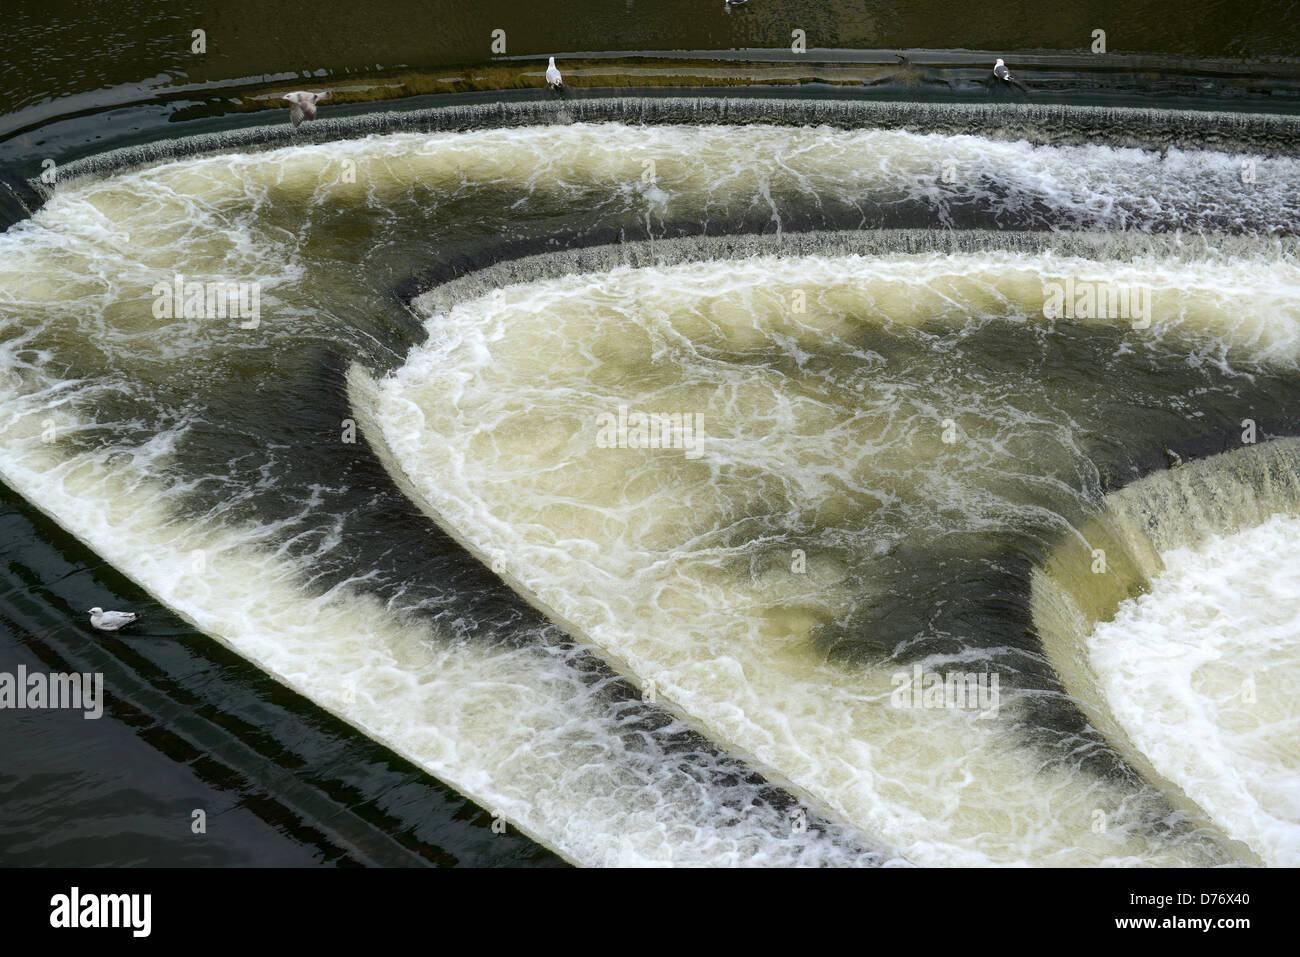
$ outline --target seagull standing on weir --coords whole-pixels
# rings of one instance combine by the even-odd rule
[[[998,58],[993,69],[993,73],[995,77],[1006,82],[1012,82],[1013,79],[1008,69],[1001,58]]]
[[[549,58],[548,66],[545,74],[546,80],[551,89],[558,90],[562,88],[563,84],[561,73],[556,66],[554,55]]]
[[[330,99],[331,95],[329,91],[318,93],[303,91],[297,91],[285,95],[281,98],[290,102],[292,127],[296,129],[304,119],[315,120],[317,113],[317,105],[318,101]]]
[[[93,607],[89,612],[92,626],[100,630],[115,631],[137,620],[138,615],[132,612],[106,611],[98,607]]]

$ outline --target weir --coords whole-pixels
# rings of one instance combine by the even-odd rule
[[[690,504],[691,530],[654,532],[645,547],[617,536],[609,541],[597,534],[588,544],[585,539],[595,531],[590,526],[574,523],[581,510],[545,536],[569,543],[561,554],[550,554],[542,543],[510,534],[509,529],[539,527],[540,516],[556,509],[546,503],[551,495],[562,495],[565,501],[578,496],[582,508],[595,515],[617,515],[634,507],[634,502],[609,503],[604,488],[620,489],[648,481],[634,471],[608,473],[612,463],[598,462],[594,453],[575,470],[575,443],[581,436],[581,421],[607,405],[613,408],[614,394],[588,406],[585,414],[573,408],[542,404],[555,401],[534,386],[539,371],[529,366],[530,357],[544,357],[549,377],[558,383],[557,398],[573,394],[575,388],[600,392],[594,383],[572,382],[563,370],[564,343],[574,343],[585,366],[592,351],[602,357],[601,369],[629,359],[601,342],[615,337],[633,340],[649,331],[653,344],[660,336],[651,326],[619,329],[629,311],[650,310],[650,316],[679,317],[700,314],[712,318],[702,327],[677,328],[660,344],[650,346],[650,355],[668,349],[673,336],[683,336],[716,362],[729,355],[724,342],[739,333],[752,350],[756,344],[752,334],[730,325],[755,317],[759,342],[769,335],[779,344],[786,335],[798,335],[798,346],[785,346],[797,355],[832,347],[836,349],[866,349],[850,333],[854,287],[865,281],[854,276],[852,264],[859,261],[867,283],[892,274],[888,262],[900,263],[896,281],[917,289],[924,274],[926,283],[946,289],[946,297],[964,299],[968,294],[953,278],[968,269],[978,275],[970,278],[982,292],[973,302],[1001,301],[1026,294],[1027,290],[1009,279],[1019,271],[1042,274],[1032,259],[991,258],[987,252],[976,264],[970,264],[956,250],[972,251],[994,247],[1005,238],[993,234],[961,233],[953,236],[934,234],[926,238],[905,233],[899,236],[869,233],[791,235],[782,237],[736,237],[715,240],[673,240],[540,256],[484,269],[476,274],[436,287],[416,301],[417,308],[428,316],[431,351],[412,367],[411,360],[380,393],[387,393],[381,408],[391,442],[402,434],[406,449],[397,455],[421,502],[441,526],[452,529],[483,561],[501,569],[501,574],[551,618],[564,623],[571,632],[589,636],[607,652],[616,667],[653,681],[665,697],[702,722],[710,734],[730,741],[732,749],[751,757],[761,767],[787,769],[800,761],[817,763],[811,754],[781,755],[760,743],[772,730],[747,729],[723,718],[724,711],[713,713],[700,701],[701,687],[679,670],[682,662],[668,663],[684,655],[692,667],[704,667],[709,656],[735,657],[748,685],[760,690],[758,698],[744,698],[740,686],[727,684],[725,703],[711,700],[718,707],[738,706],[751,722],[773,701],[774,720],[810,706],[785,700],[791,685],[800,679],[822,689],[822,693],[849,678],[834,671],[787,672],[787,664],[764,654],[752,654],[755,645],[772,641],[777,634],[765,633],[759,610],[758,632],[743,639],[745,655],[737,645],[711,643],[697,661],[691,643],[699,643],[704,635],[726,630],[725,620],[743,620],[753,610],[723,602],[716,622],[697,608],[680,624],[688,630],[673,638],[671,652],[664,647],[675,626],[665,624],[663,608],[637,607],[634,583],[643,571],[663,566],[665,569],[699,561],[668,547],[669,540],[703,543],[706,552],[730,557],[700,581],[699,587],[720,572],[730,584],[726,588],[746,592],[746,570],[762,569],[758,594],[781,594],[772,568],[773,543],[786,542],[787,547],[853,535],[850,526],[819,530],[811,541],[793,531],[774,528],[755,508],[772,508],[778,514],[801,506],[793,497],[785,505],[761,505],[746,493],[730,506]],[[1050,752],[1064,746],[1076,773],[1088,773],[1089,768],[1105,777],[1133,781],[1127,762],[1108,763],[1104,738],[1094,738],[1086,722],[1072,716],[1069,703],[1049,675],[1022,657],[1037,654],[1037,645],[1027,632],[1020,655],[998,657],[1013,642],[1015,611],[997,608],[986,625],[976,625],[968,609],[964,614],[964,632],[948,645],[933,646],[931,653],[954,645],[962,654],[974,654],[985,643],[996,657],[980,664],[996,669],[1009,689],[1020,691],[1014,710],[1024,722],[1037,727],[1037,745]],[[1122,263],[1126,253],[1154,284],[1165,308],[1157,309],[1158,320],[1168,321],[1172,291],[1182,283],[1168,272],[1172,263],[1187,265],[1215,261],[1219,253],[1210,244],[1197,251],[1183,247],[1176,239],[1159,237],[1069,236],[1017,236],[1011,242],[1027,257],[1032,244],[1038,251],[1034,254],[1059,269],[1082,268],[1056,258],[1066,250],[1096,253]],[[731,432],[739,424],[734,421],[734,407],[721,410],[706,403],[705,418],[721,430],[716,436],[712,426],[703,474],[709,475],[706,486],[698,478],[675,477],[682,471],[671,463],[654,470],[659,477],[649,481],[653,488],[663,482],[683,483],[676,497],[688,497],[670,508],[666,520],[677,522],[678,505],[687,506],[693,494],[707,501],[728,482],[731,469],[747,476],[745,488],[769,482],[763,473],[749,474],[746,464],[728,459],[727,450],[736,448],[737,436]],[[453,448],[473,448],[472,437],[484,422],[513,422],[508,433],[518,436],[529,460],[543,466],[542,476],[554,475],[558,485],[538,484],[535,478],[528,485],[537,487],[527,493],[518,478],[502,481],[505,474],[515,474],[514,447],[498,428],[491,447],[491,459],[502,458],[503,474],[478,466],[472,459],[448,459],[442,451]],[[1239,330],[1240,338],[1231,328],[1252,312],[1230,298],[1214,306],[1202,300],[1194,310],[1185,308],[1234,351],[1247,344],[1256,350],[1260,345],[1253,322]],[[813,723],[801,724],[797,733],[801,745],[807,748],[822,728],[837,727],[836,740],[880,740],[887,732],[884,726],[851,730],[836,726],[849,712],[851,698],[837,702],[830,710],[819,709]],[[837,813],[860,822],[868,820],[878,796],[867,798],[859,809],[834,804],[852,787],[847,781],[838,781],[835,788],[818,786],[818,772],[796,778],[794,784],[807,801],[830,803]],[[875,302],[869,297],[857,309],[878,310],[893,323],[922,322],[933,336],[939,331],[931,325],[938,315],[929,312],[923,292],[919,303],[893,297]],[[818,626],[838,635],[833,648],[861,661],[866,649],[890,647],[852,632],[879,630],[883,622],[865,617],[848,630],[838,622]],[[738,524],[755,523],[751,538],[764,543],[757,554],[740,542],[730,543],[706,532],[715,512]],[[815,321],[780,315],[789,310],[786,288],[810,289]],[[576,313],[565,298],[583,296],[583,289],[614,290],[601,298],[614,300],[613,313],[596,310],[587,302]],[[1176,833],[1201,816],[1187,801],[1180,811],[1150,807],[1155,818],[1183,823],[1173,825]],[[761,293],[756,285],[739,311],[712,302],[728,294],[717,289],[747,287],[762,276]],[[1037,307],[1041,323],[1044,295],[1041,283],[1029,286],[1030,303],[1011,310],[1032,319]],[[1111,482],[1122,481],[1126,470],[1149,468],[1144,452],[1130,462],[1110,462]],[[1089,508],[1082,502],[1052,504],[1063,520],[1081,521]],[[1284,361],[1294,365],[1294,316],[1290,311],[1276,332],[1292,346]],[[643,406],[672,401],[680,405],[685,401],[675,392],[641,393],[636,400]],[[541,437],[571,435],[559,443],[566,456],[562,461],[547,459]],[[1265,242],[1254,246],[1254,254],[1294,262],[1294,253]],[[864,555],[827,554],[822,548],[821,561],[852,566],[864,562]],[[818,432],[796,422],[786,424],[779,436],[780,443],[791,442],[790,429],[811,439]],[[646,549],[633,565],[616,564],[605,559],[629,549]],[[663,382],[667,374],[684,376],[686,381],[705,374],[702,368],[688,373],[651,370],[652,381]],[[526,383],[524,405],[514,406],[505,396],[515,387],[512,383]],[[709,330],[714,323],[723,323],[723,340],[699,339],[700,329]],[[891,767],[887,755],[858,758],[858,765]],[[963,739],[956,752],[967,758],[979,751],[975,741]],[[816,601],[802,594],[803,613],[816,620]],[[859,587],[875,590],[870,573],[851,575]],[[683,299],[679,303],[665,296],[664,290],[681,282]],[[728,262],[727,272],[693,269],[698,264]],[[606,597],[602,598],[578,582],[605,583]],[[797,458],[786,464],[795,476],[809,467]],[[902,843],[901,834],[877,824],[889,840]],[[647,596],[667,585],[657,579],[646,584]],[[543,339],[534,343],[532,323],[542,323]],[[857,454],[852,443],[839,452],[853,462]],[[1050,531],[1030,532],[1031,541],[1015,546],[1016,549],[1033,548],[1032,539]],[[847,594],[823,599],[829,603],[852,602]],[[870,486],[873,480],[855,475],[851,484]],[[652,528],[657,520],[652,513],[637,521]],[[959,323],[970,320],[960,307],[952,318]],[[566,590],[578,588],[579,596],[565,604]],[[487,391],[480,396],[473,384],[480,376]],[[455,411],[438,407],[454,395]],[[1029,576],[1024,576],[1020,601],[1026,600]],[[1053,401],[1074,408],[1073,402],[1058,394]],[[859,713],[854,719],[871,723],[870,712]],[[633,634],[620,623],[630,620],[639,631]],[[829,420],[824,426],[834,436],[840,429]],[[1166,259],[1154,259],[1157,248],[1170,253]],[[483,497],[498,487],[506,497]],[[582,571],[560,571],[576,561]],[[977,639],[980,628],[988,627],[988,639]],[[780,676],[775,682],[757,677],[766,673]],[[419,427],[409,415],[418,405]],[[598,482],[583,470],[606,475]],[[922,852],[903,843],[904,854]],[[783,332],[763,331],[774,322]],[[767,602],[755,594],[743,601]],[[825,305],[836,304],[828,321]],[[465,369],[457,365],[472,356],[473,360]],[[712,686],[720,686],[719,675],[709,679]],[[908,254],[889,253],[900,248],[912,250]],[[909,280],[903,270],[918,269]],[[842,433],[836,443],[852,442]],[[1002,805],[1016,800],[1003,794]],[[768,359],[780,368],[780,356]],[[612,594],[633,596],[615,601]],[[911,521],[924,523],[919,512]],[[812,621],[795,627],[803,632]],[[858,678],[872,687],[865,673]],[[633,359],[631,369],[646,360]],[[617,529],[630,519],[618,519]],[[840,258],[867,255],[861,260]],[[817,328],[830,322],[823,334]],[[888,468],[907,468],[891,462]],[[777,616],[777,607],[765,613]],[[1000,282],[989,275],[1004,275]]]
[[[189,621],[306,696],[578,863],[1229,863],[1255,860],[1232,831],[1090,717],[1041,644],[1026,603],[1033,569],[1114,490],[1243,418],[1297,418],[1296,162],[1281,146],[1293,121],[1278,117],[1162,116],[1055,110],[698,99],[480,107],[314,123],[297,140],[270,129],[163,143],[62,166],[60,184],[28,226],[0,237],[0,428],[3,478]],[[1150,329],[1102,318],[1065,323],[1043,315],[1044,280],[1097,276],[1153,288]],[[920,663],[930,672],[999,677],[999,717],[889,706],[890,676]],[[667,449],[599,448],[592,423],[620,407],[701,415],[709,438],[696,460]],[[261,324],[153,312],[151,289],[180,273],[190,282],[258,282]],[[1237,156],[1192,148],[1196,129],[1222,147],[1260,153],[1259,189],[1238,191]],[[939,159],[998,157],[942,195]],[[1177,125],[1189,150],[1171,158],[1115,148],[1155,143]],[[902,205],[904,229],[859,229]],[[208,571],[177,574],[200,551]],[[791,830],[797,808],[814,826]],[[1099,806],[1112,826],[1091,830]],[[1048,232],[1062,218],[1081,231]]]
[[[1197,769],[1195,761],[1154,763],[1131,736],[1145,732],[1187,744],[1191,755],[1203,754],[1212,744],[1188,719],[1154,714],[1159,693],[1154,677],[1129,674],[1139,699],[1125,703],[1125,720],[1117,719],[1105,687],[1110,676],[1093,653],[1098,626],[1113,621],[1124,607],[1150,594],[1166,568],[1163,555],[1200,546],[1265,525],[1274,516],[1300,515],[1300,439],[1287,437],[1248,446],[1150,474],[1108,495],[1101,513],[1068,534],[1034,573],[1031,601],[1036,632],[1069,693],[1086,712],[1091,723],[1151,780],[1165,781],[1164,793],[1177,796],[1186,807],[1194,802],[1181,788],[1191,786],[1198,800],[1213,799],[1216,788],[1198,780],[1224,781],[1224,767]],[[1295,835],[1264,837],[1267,832],[1250,819],[1254,800],[1218,800],[1215,817],[1233,836],[1249,843],[1253,854],[1273,865],[1295,858]],[[1294,720],[1294,700],[1286,693],[1292,648],[1281,647],[1278,658],[1259,670],[1258,681],[1272,683],[1278,696],[1271,713],[1253,707],[1253,735],[1276,734],[1286,738],[1286,726]],[[1230,588],[1248,588],[1249,582],[1231,577],[1230,566],[1220,565],[1214,573]],[[1200,628],[1194,633],[1177,636],[1195,644],[1208,640]],[[1095,567],[1094,548],[1105,553],[1105,569],[1099,572]],[[1300,823],[1284,810],[1273,812],[1289,822],[1292,832]],[[1293,556],[1260,556],[1263,562],[1289,562]],[[1257,627],[1248,617],[1237,624],[1249,634]],[[1175,669],[1174,659],[1162,655],[1162,670]],[[1248,753],[1257,747],[1237,741],[1237,751]],[[1241,612],[1267,618],[1264,608]],[[1270,600],[1288,603],[1289,596],[1281,593]],[[1124,638],[1130,644],[1139,640],[1132,632]],[[1131,673],[1133,662],[1117,663]]]
[[[378,112],[339,118],[325,116],[296,130],[281,122],[219,132],[164,139],[95,154],[58,166],[58,184],[89,176],[100,176],[174,160],[237,151],[247,152],[391,133],[439,133],[559,124],[615,122],[634,125],[725,125],[826,126],[836,129],[895,129],[913,133],[952,136],[970,135],[1056,146],[1092,145],[1165,151],[1170,148],[1240,152],[1271,156],[1293,156],[1300,129],[1300,116],[1203,111],[1027,104],[969,104],[851,101],[818,98],[732,97],[723,94],[686,97],[605,97],[554,102],[499,102]],[[35,177],[28,184],[38,196],[48,196],[51,190]]]

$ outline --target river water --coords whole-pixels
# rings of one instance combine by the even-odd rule
[[[135,37],[54,57],[56,89],[10,74],[4,162],[19,197],[44,206],[0,235],[0,476],[5,484],[4,666],[105,672],[107,716],[7,712],[3,859],[10,862],[957,865],[1295,864],[1300,847],[1295,795],[1300,387],[1300,170],[1292,112],[1262,97],[1293,82],[1273,25],[1190,19],[1156,31],[1137,10],[1107,29],[1137,51],[1104,76],[1084,63],[1087,12],[1006,41],[1012,14],[945,20],[920,3],[876,17],[853,3],[808,7],[810,47],[827,47],[808,89],[782,92],[790,15],[761,6],[678,19],[595,3],[583,43],[524,19],[507,54],[593,49],[567,95],[483,92],[514,61],[464,52],[495,23],[489,4],[418,51],[398,43],[341,47],[327,17],[291,47],[327,87],[354,76],[353,99],[292,135],[265,114],[283,54],[242,34],[238,5],[201,16],[217,55],[195,66],[167,46],[190,15],[145,17]],[[637,51],[755,72],[735,90],[597,89]],[[1025,50],[1031,96],[990,87],[961,48]],[[1168,61],[1199,77],[1202,57],[1227,65],[1214,90],[1172,81],[1149,103],[1133,92],[1143,70]],[[254,316],[219,316],[184,284],[240,283]],[[82,624],[92,603],[145,610],[137,629],[104,638]],[[955,674],[981,689],[969,708],[923,690]],[[486,75],[437,98],[437,68],[474,66]],[[851,84],[833,48],[872,48]],[[57,3],[18,35],[59,37]],[[925,65],[883,78],[891,45]],[[1143,110],[1197,96],[1211,113]],[[395,88],[412,96],[397,114],[371,112]],[[188,826],[196,807],[220,823],[199,841]],[[47,152],[58,153],[58,187],[37,180]],[[95,128],[121,151],[102,155],[85,138]],[[638,433],[643,414],[677,424]]]

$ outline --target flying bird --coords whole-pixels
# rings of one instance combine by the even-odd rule
[[[304,119],[315,120],[317,112],[317,103],[322,100],[330,99],[331,95],[329,91],[318,93],[303,91],[299,91],[283,95],[284,100],[290,101],[292,127],[296,129]]]
[[[545,74],[546,80],[549,86],[554,90],[559,90],[563,85],[562,77],[560,72],[556,66],[554,56],[550,56],[548,66]]]
[[[115,631],[137,620],[138,616],[135,612],[105,611],[97,606],[89,610],[91,625],[98,629],[108,631]]]
[[[1001,58],[997,58],[993,71],[994,77],[1010,83],[1013,79],[1008,69]]]

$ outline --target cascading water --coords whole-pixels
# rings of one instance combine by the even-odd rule
[[[1294,529],[1300,494],[1300,441],[1288,438],[1240,448],[1148,476],[1106,497],[1102,511],[1059,545],[1034,575],[1032,603],[1036,625],[1062,682],[1095,722],[1151,780],[1167,780],[1269,865],[1295,861],[1297,814],[1289,781],[1295,771],[1295,641],[1296,635]],[[1105,570],[1094,575],[1094,548],[1106,555]],[[1243,435],[1254,438],[1249,418]]]
[[[1258,421],[1261,451],[1300,418],[1300,275],[1293,229],[1300,218],[1300,163],[1277,150],[1282,120],[1237,121],[1239,153],[1184,148],[1144,150],[1142,122],[1100,134],[1095,111],[1012,111],[993,137],[925,131],[924,109],[887,129],[674,124],[752,118],[761,102],[570,107],[557,125],[332,139],[249,152],[217,140],[130,153],[76,167],[39,214],[0,237],[2,478],[208,634],[579,863],[1215,863],[1283,860],[1225,814],[1121,700],[1112,638],[1097,626],[1151,581],[1153,564],[1127,578],[1104,615],[1062,610],[1093,586],[1068,547],[1143,475]],[[1148,291],[1147,317],[1044,318],[1044,284],[1094,282]],[[919,670],[999,680],[980,708],[933,707],[899,688]],[[185,282],[256,283],[256,319],[185,315]],[[695,448],[642,448],[598,431],[635,413],[678,414]],[[860,121],[881,108],[783,105],[767,115]],[[1279,482],[1259,515],[1295,511],[1294,484]],[[426,293],[408,306],[393,292],[415,275]],[[1069,663],[1091,655],[1099,677],[1079,682]],[[945,131],[962,110],[933,110],[930,126]],[[1269,652],[1284,667],[1295,655],[1282,634]],[[1131,547],[1113,550],[1111,568],[1128,575]],[[1290,811],[1264,795],[1266,814],[1284,824]],[[495,122],[538,122],[529,105]]]

